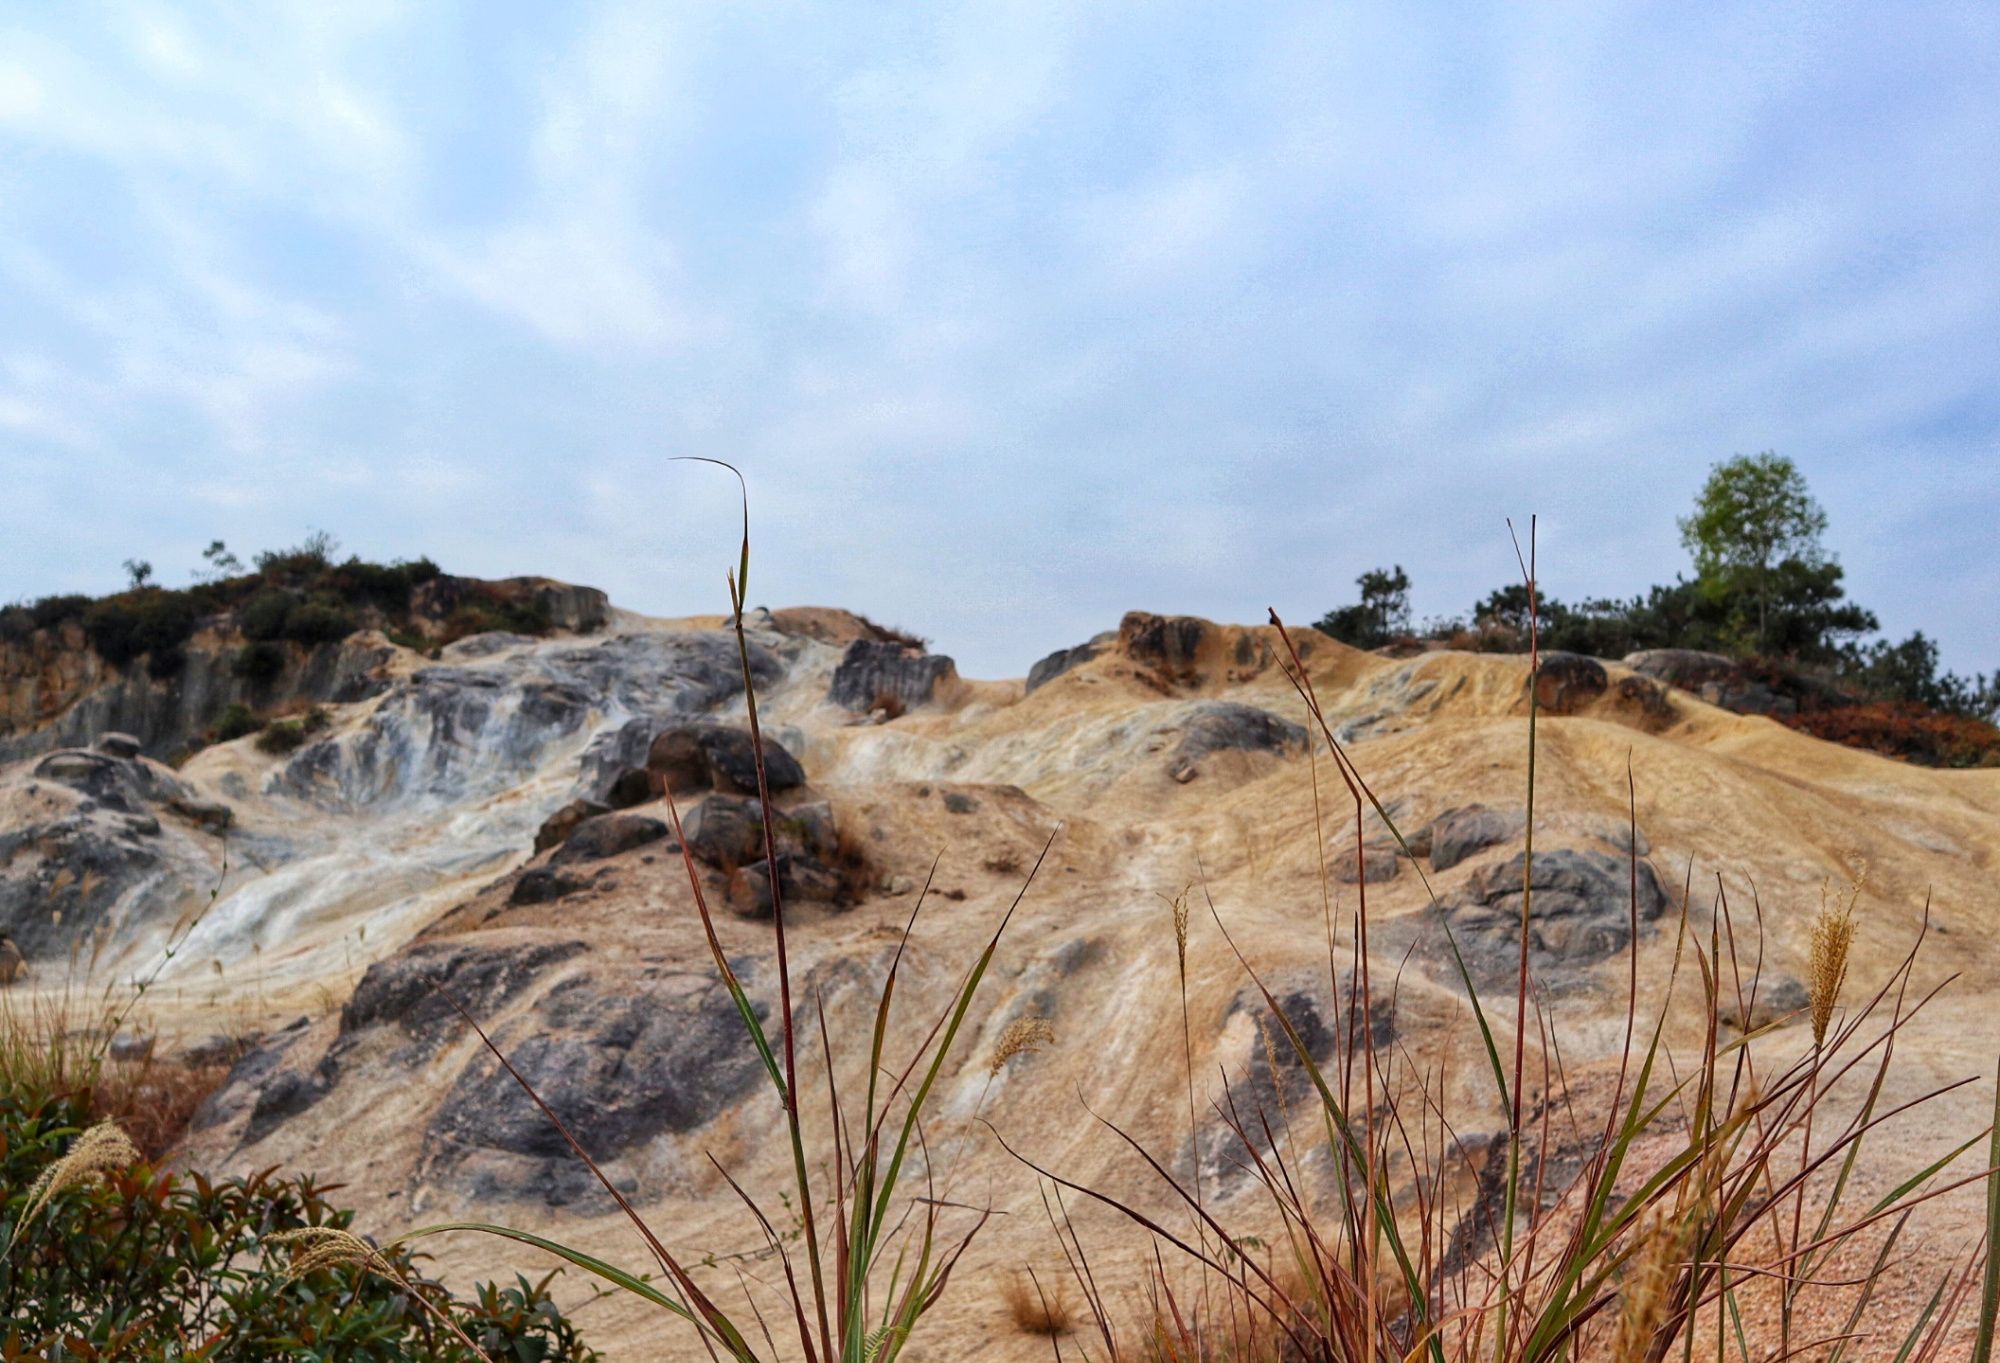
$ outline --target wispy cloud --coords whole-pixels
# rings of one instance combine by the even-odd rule
[[[761,596],[842,601],[932,634],[974,673],[1008,672],[1141,606],[1256,619],[1267,604],[1309,619],[1378,562],[1411,568],[1421,613],[1460,609],[1511,572],[1502,516],[1543,512],[1551,587],[1566,596],[1636,590],[1682,566],[1672,521],[1713,459],[1773,446],[1800,459],[1829,508],[1852,588],[1896,629],[1932,629],[1956,666],[2000,667],[1990,613],[2000,571],[1983,542],[2000,516],[2000,210],[1980,169],[2000,161],[2000,19],[1973,6],[1452,8],[1130,7],[964,1],[929,7],[367,4],[52,7],[0,19],[0,435],[12,487],[0,510],[0,595],[109,584],[127,554],[189,564],[210,537],[270,543],[325,525],[368,553],[427,553],[469,571],[567,573],[659,611],[714,608],[714,525],[729,497],[664,454],[724,454],[746,466],[759,522]]]

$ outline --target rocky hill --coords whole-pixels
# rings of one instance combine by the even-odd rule
[[[1566,1064],[1583,1074],[1622,1048],[1624,953],[1637,917],[1646,997],[1659,996],[1683,897],[1708,905],[1720,884],[1755,922],[1777,1013],[1798,990],[1810,912],[1865,859],[1856,976],[1881,975],[1930,916],[1934,970],[1964,975],[1927,1027],[1912,1082],[1990,1069],[1991,1036],[1974,1022],[2000,997],[1993,873],[2000,850],[2000,770],[1929,770],[1825,743],[1622,665],[1556,656],[1531,680],[1525,657],[1434,652],[1399,660],[1295,634],[1328,721],[1407,839],[1358,814],[1285,675],[1277,631],[1135,612],[1096,639],[1055,652],[1022,681],[968,681],[944,658],[837,610],[758,611],[748,622],[781,857],[765,861],[734,635],[718,620],[657,621],[603,610],[595,632],[483,633],[417,649],[372,632],[303,650],[259,693],[219,660],[240,638],[197,636],[177,677],[108,676],[67,635],[5,646],[13,763],[0,772],[0,923],[27,951],[26,990],[60,988],[73,969],[151,973],[171,940],[145,1015],[165,1046],[215,1046],[211,1033],[253,1039],[199,1117],[191,1148],[210,1168],[307,1167],[344,1182],[373,1230],[477,1212],[637,1260],[636,1244],[602,1194],[431,986],[438,983],[479,1018],[631,1196],[693,1256],[756,1255],[760,1243],[710,1156],[751,1187],[785,1167],[776,1115],[709,956],[663,794],[671,792],[706,893],[724,907],[725,950],[769,1017],[778,1011],[769,919],[773,879],[786,901],[802,1034],[866,1032],[877,983],[926,880],[932,885],[905,964],[899,1045],[926,1028],[1044,851],[938,1104],[923,1160],[953,1199],[996,1209],[917,1358],[1044,1357],[1048,1345],[1006,1334],[993,1284],[1018,1263],[1058,1260],[1031,1176],[997,1147],[984,1120],[1045,1166],[1145,1197],[1144,1171],[1089,1113],[1101,1112],[1229,1198],[1243,1176],[1213,1113],[1189,1139],[1172,900],[1196,888],[1314,1043],[1331,1043],[1336,1011],[1329,976],[1351,982],[1354,911],[1367,895],[1378,1029],[1456,1096],[1468,1179],[1495,1121],[1465,1043],[1467,999],[1437,924],[1450,917],[1481,986],[1511,977],[1520,887],[1528,688],[1538,687],[1534,970]],[[1193,919],[1188,1003],[1195,1072],[1280,1109],[1302,1080],[1268,1045],[1248,980],[1203,909]],[[236,700],[280,695],[322,703],[325,723],[279,753],[246,738],[204,746],[175,770],[155,760]],[[631,1304],[607,1300],[585,1316],[618,1358],[694,1358],[691,1339],[663,1345]],[[1011,1022],[1045,1019],[1055,1041],[994,1071],[988,1057]],[[458,1241],[444,1264],[487,1276],[532,1255]],[[1979,1127],[1972,1094],[1937,1117]],[[1079,1227],[1114,1248],[1109,1222],[1082,1212]],[[1912,1151],[1941,1145],[1944,1128],[1908,1133]]]

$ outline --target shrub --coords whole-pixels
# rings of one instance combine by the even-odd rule
[[[93,602],[83,615],[83,625],[93,647],[110,664],[122,667],[140,655],[175,649],[192,636],[197,622],[197,611],[188,594],[148,588]]]
[[[29,608],[19,605],[12,605],[0,611],[0,642],[17,643],[25,641],[34,633],[36,628],[32,612]]]
[[[215,727],[215,738],[217,742],[229,742],[256,732],[264,727],[264,721],[248,706],[240,702],[232,702],[222,713]]]
[[[288,615],[285,627],[285,637],[308,646],[340,640],[354,632],[357,627],[353,617],[336,604],[321,600],[308,600],[294,605]]]
[[[49,629],[73,619],[80,620],[93,602],[93,598],[78,594],[48,596],[39,599],[27,608],[37,629]]]
[[[300,720],[283,720],[269,724],[258,734],[255,744],[258,751],[274,755],[284,755],[295,751],[305,743],[308,734]]]
[[[1825,740],[1931,766],[1970,767],[2000,763],[2000,728],[1985,720],[1934,710],[1909,701],[1877,701],[1837,708],[1814,710],[1778,718],[1789,726]]]
[[[261,683],[273,680],[283,672],[288,658],[283,648],[274,642],[258,641],[237,650],[231,662],[231,672],[240,678]]]
[[[238,614],[238,626],[245,637],[254,641],[274,641],[286,636],[288,619],[293,606],[294,599],[291,594],[276,588],[266,588],[253,595]]]
[[[271,1171],[220,1181],[139,1164],[61,1183],[31,1220],[24,1218],[38,1192],[35,1181],[75,1144],[93,1118],[87,1099],[11,1085],[0,1092],[0,1227],[10,1239],[0,1261],[0,1314],[9,1320],[6,1357],[29,1359],[114,1359],[158,1363],[198,1356],[213,1363],[276,1359],[353,1360],[357,1363],[469,1363],[472,1354],[433,1315],[446,1315],[492,1358],[586,1363],[596,1357],[546,1295],[547,1282],[481,1287],[472,1303],[454,1303],[440,1285],[421,1276],[408,1249],[380,1250],[389,1277],[334,1266],[295,1276],[267,1250],[273,1234],[312,1225],[345,1230],[352,1220],[311,1177],[282,1178]]]

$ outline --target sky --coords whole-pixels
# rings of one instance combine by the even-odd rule
[[[729,459],[749,480],[753,604],[839,604],[928,636],[970,676],[1008,676],[1135,610],[1305,622],[1350,599],[1362,570],[1403,564],[1418,617],[1458,613],[1517,574],[1506,522],[1539,516],[1542,589],[1564,599],[1633,593],[1689,567],[1675,527],[1714,461],[1769,449],[1796,459],[1825,508],[1850,590],[1897,637],[1921,627],[1960,671],[2000,668],[2000,8],[1990,3],[1528,4],[759,3],[75,3],[0,10],[0,600],[119,587],[127,557],[185,582],[216,537],[244,556],[324,529],[367,558],[430,556],[455,573],[545,575],[604,587],[617,604],[662,615],[723,610],[736,547],[735,484],[683,455]]]

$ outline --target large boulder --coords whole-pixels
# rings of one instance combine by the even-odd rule
[[[1132,611],[1122,618],[1118,633],[1119,650],[1132,660],[1155,670],[1166,680],[1190,679],[1194,673],[1201,648],[1215,628],[1207,621],[1196,617],[1156,615],[1148,612]]]
[[[756,747],[747,728],[715,723],[675,725],[656,734],[649,747],[644,766],[674,791],[710,788],[728,793],[757,795]],[[807,777],[800,763],[784,746],[765,734],[761,743],[767,786],[774,794],[803,785]]]
[[[1604,694],[1608,686],[1608,675],[1603,665],[1594,658],[1566,652],[1549,652],[1541,655],[1532,681],[1538,709],[1553,716],[1571,715]]]
[[[713,867],[736,869],[766,856],[762,807],[757,799],[719,794],[711,794],[683,817],[682,831],[689,849],[697,859]],[[831,805],[822,800],[775,809],[771,836],[779,853],[813,859],[832,859],[839,851],[838,829]]]
[[[606,813],[585,820],[578,824],[551,859],[551,866],[611,857],[666,838],[669,832],[667,824],[651,817],[629,813]]]
[[[825,904],[841,904],[848,898],[846,886],[838,870],[810,856],[792,853],[781,853],[777,860],[779,893],[787,907],[803,901]],[[730,885],[730,905],[740,916],[756,919],[768,919],[774,910],[769,860],[758,860],[742,867]]]
[[[508,903],[514,906],[534,905],[551,902],[587,889],[589,883],[554,866],[528,868],[518,877],[509,894]]]
[[[1425,829],[1433,870],[1447,870],[1484,850],[1521,836],[1525,829],[1525,812],[1519,809],[1498,810],[1478,803],[1445,810]]]
[[[1181,737],[1172,754],[1169,770],[1176,780],[1185,782],[1199,772],[1201,759],[1218,752],[1233,751],[1281,754],[1303,751],[1308,737],[1304,728],[1269,711],[1240,702],[1206,701],[1191,706],[1180,726]]]
[[[940,685],[957,677],[954,660],[895,643],[862,639],[849,644],[833,674],[828,697],[834,704],[863,715],[891,702],[904,710],[932,703]]]
[[[548,817],[539,828],[534,843],[534,850],[537,854],[561,845],[583,821],[612,812],[608,805],[594,800],[577,799],[563,806]]]
[[[515,1070],[600,1163],[636,1152],[659,1136],[697,1129],[732,1108],[763,1079],[762,1065],[729,993],[715,980],[675,981],[634,996],[581,976],[560,983],[539,1000],[533,1014],[499,1038]],[[540,1198],[554,1205],[597,1197],[593,1183],[554,1124],[513,1078],[492,1061],[477,1058],[462,1071],[427,1135],[434,1174],[450,1178],[475,1197]]]
[[[682,818],[682,832],[687,848],[699,860],[711,866],[733,868],[760,858],[764,851],[762,806],[758,800],[719,794],[710,795]]]
[[[1633,917],[1643,926],[1661,918],[1670,900],[1651,864],[1595,849],[1557,848],[1535,854],[1532,870],[1532,904],[1528,924],[1531,966],[1546,985],[1558,989],[1580,983],[1579,972],[1628,948]],[[1524,893],[1525,855],[1477,871],[1462,892],[1441,906],[1475,981],[1483,987],[1510,980],[1517,965]]]
[[[1686,649],[1653,649],[1631,653],[1622,661],[1642,676],[1694,693],[1708,703],[1733,712],[1771,716],[1792,715],[1800,709],[1799,697],[1777,689],[1768,678],[1754,674],[1736,660],[1718,654]],[[1838,694],[1827,695],[1802,677],[1783,678],[1788,687],[1801,690],[1820,703],[1840,703]]]
[[[1345,884],[1377,884],[1393,880],[1400,872],[1402,859],[1396,847],[1389,844],[1368,844],[1361,847],[1359,857],[1350,843],[1346,848],[1336,853],[1332,862],[1334,879]]]

